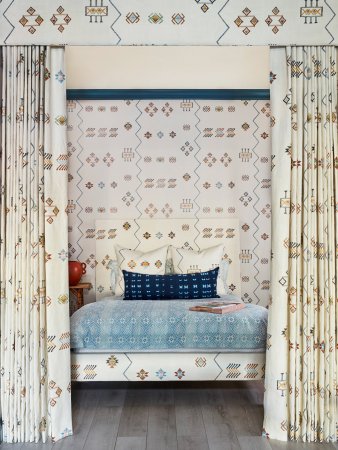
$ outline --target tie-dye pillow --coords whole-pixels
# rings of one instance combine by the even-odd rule
[[[217,298],[217,280],[219,268],[209,271],[190,274],[177,274],[155,275],[136,273],[123,270],[124,281],[125,287],[124,300],[163,300],[186,299],[204,299]]]

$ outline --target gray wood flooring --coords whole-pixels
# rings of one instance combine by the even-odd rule
[[[283,443],[262,438],[261,433],[263,418],[263,384],[258,382],[167,383],[147,384],[148,383],[78,383],[73,386],[73,417],[74,435],[54,444],[0,444],[0,450],[19,449],[52,450],[306,450],[324,449],[338,450],[338,446],[331,444],[311,444]]]

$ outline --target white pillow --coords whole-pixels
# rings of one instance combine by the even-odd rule
[[[174,271],[176,273],[195,273],[208,271],[220,267],[224,251],[224,245],[219,245],[200,251],[201,252],[186,249],[171,247],[171,252]],[[220,268],[217,280],[217,295],[224,295],[227,293],[222,279],[224,276],[222,264],[222,270]]]
[[[116,291],[116,286],[118,275],[118,264],[116,260],[111,260],[110,266],[111,272],[111,290],[114,295]]]
[[[229,287],[228,289],[227,279],[229,268],[229,261],[224,259],[222,259],[220,263],[219,270],[219,276],[222,282],[223,287],[224,285],[225,293],[228,294],[229,292]]]
[[[127,249],[116,245],[115,248],[118,267],[118,273],[115,291],[115,296],[120,296],[124,294],[124,280],[122,270],[138,273],[154,275],[164,275],[165,271],[168,248],[168,246],[165,246],[146,253],[140,251]]]

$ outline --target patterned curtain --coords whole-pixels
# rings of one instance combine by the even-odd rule
[[[337,367],[337,310],[338,230],[337,217],[338,195],[337,94],[336,51],[335,47],[293,47],[289,48],[271,48],[272,71],[271,76],[273,179],[272,195],[273,199],[272,272],[272,296],[269,315],[267,354],[264,431],[267,436],[279,440],[321,441],[337,441],[337,399],[336,395]]]
[[[64,49],[33,46],[21,47],[2,47],[1,52],[1,192],[1,387],[1,405],[3,425],[3,440],[7,442],[37,442],[41,437],[44,442],[48,437],[57,440],[72,433],[70,383],[67,247],[67,162],[64,57]]]

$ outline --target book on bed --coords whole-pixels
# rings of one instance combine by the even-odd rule
[[[200,304],[189,308],[190,311],[201,312],[211,313],[218,314],[225,314],[238,311],[244,308],[246,304],[242,303],[235,303],[223,302],[213,301],[215,302],[211,302],[204,304]]]

